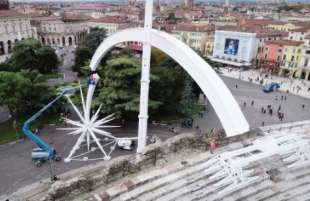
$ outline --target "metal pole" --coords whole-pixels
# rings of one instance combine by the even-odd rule
[[[50,157],[49,160],[49,166],[50,176],[51,182],[52,182],[56,180],[56,177],[53,173],[52,163],[52,159]]]
[[[147,128],[148,120],[148,106],[149,94],[150,72],[151,47],[150,40],[151,40],[150,36],[151,36],[150,32],[152,28],[153,6],[153,0],[146,0],[145,5],[145,16],[144,29],[146,36],[146,40],[143,44],[142,67],[141,83],[140,96],[140,107],[138,131],[138,144],[137,151],[138,153],[142,153],[146,145]]]

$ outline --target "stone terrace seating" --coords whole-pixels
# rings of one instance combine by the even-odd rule
[[[280,201],[284,200],[305,201],[310,201],[310,161],[301,162],[298,157],[288,161],[294,153],[289,152],[279,153],[254,161],[252,161],[241,168],[241,173],[236,170],[240,170],[225,160],[225,153],[211,155],[208,151],[189,159],[165,166],[164,168],[158,169],[139,175],[127,178],[122,182],[107,189],[99,189],[75,200],[96,201],[105,201],[109,200],[114,201],[198,201],[202,200],[209,201]],[[236,157],[228,151],[228,156]],[[282,141],[288,139],[288,143],[291,138],[283,138]],[[240,154],[243,151],[237,150],[236,153]],[[248,148],[242,148],[240,149],[252,150]],[[294,144],[289,144],[290,148]],[[245,160],[249,159],[246,155]],[[277,134],[277,139],[280,139]]]

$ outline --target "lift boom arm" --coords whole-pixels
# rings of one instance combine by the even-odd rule
[[[30,130],[30,124],[39,117],[42,113],[48,109],[56,102],[64,96],[69,93],[74,89],[70,88],[62,91],[56,98],[46,105],[40,110],[28,119],[24,124],[22,129],[25,135],[32,141],[40,148],[45,151],[49,154],[49,158],[51,158],[55,157],[56,153],[56,150],[52,147],[50,146],[39,137]]]

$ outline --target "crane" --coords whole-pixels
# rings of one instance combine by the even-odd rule
[[[57,97],[50,102],[46,105],[40,110],[28,119],[24,124],[22,130],[25,135],[39,147],[33,149],[31,155],[33,160],[34,160],[37,167],[41,166],[44,161],[51,160],[60,161],[61,157],[57,155],[57,154],[56,150],[45,142],[37,135],[33,132],[32,132],[29,125],[39,117],[55,103],[64,96],[74,93],[76,88],[71,87],[67,87],[60,92]]]

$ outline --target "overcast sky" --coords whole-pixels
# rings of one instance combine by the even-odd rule
[[[79,2],[83,2],[83,0],[9,0],[12,2],[51,2],[55,1],[68,2],[72,2],[76,1]],[[95,1],[98,2],[124,2],[127,0],[85,0],[85,2]],[[224,2],[224,0],[194,0],[197,2],[211,2],[209,1],[216,2]],[[285,0],[288,2],[297,2],[310,3],[310,0]],[[231,2],[257,2],[257,0],[231,0]],[[169,2],[173,1],[178,2],[183,1],[181,0],[159,0],[162,2]],[[260,1],[269,2],[266,0],[262,0]],[[143,0],[136,0],[139,1],[145,1]],[[156,1],[158,0],[154,0],[154,2]]]

